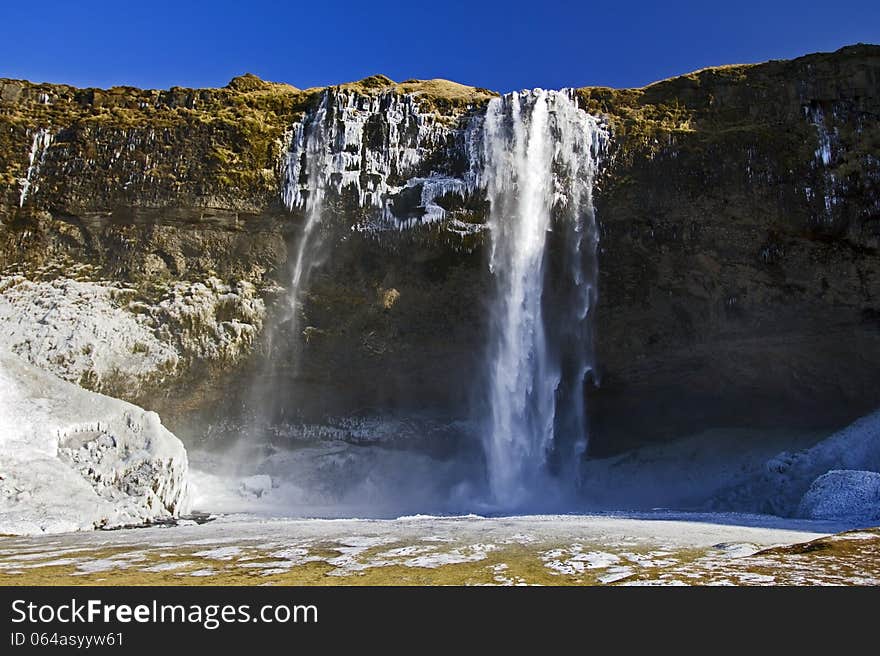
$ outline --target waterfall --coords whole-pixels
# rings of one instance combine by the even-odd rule
[[[595,378],[591,319],[596,300],[598,235],[592,199],[594,176],[609,137],[600,120],[579,109],[573,92],[533,90],[491,99],[484,114],[471,114],[456,124],[439,123],[431,113],[421,111],[415,97],[388,92],[373,96],[333,88],[292,128],[290,147],[284,158],[283,202],[291,210],[304,211],[301,233],[292,253],[287,309],[296,335],[302,302],[314,271],[321,263],[333,224],[348,230],[402,228],[447,220],[438,198],[484,194],[489,202],[489,267],[495,285],[490,307],[486,368],[488,394],[484,443],[493,505],[508,508],[552,504],[564,490],[573,490],[579,461],[587,446],[585,385]],[[460,161],[466,159],[465,171],[437,163]],[[359,221],[351,222],[350,208],[359,208]]]
[[[294,329],[298,327],[298,318],[300,313],[303,294],[306,290],[312,272],[320,263],[322,251],[319,243],[324,212],[323,204],[327,182],[325,171],[329,168],[333,155],[328,146],[328,135],[324,127],[328,117],[329,95],[324,93],[317,110],[303,121],[294,126],[291,147],[285,159],[285,183],[283,189],[283,199],[288,208],[305,205],[305,217],[300,237],[297,242],[291,262],[290,284],[287,297],[288,317]],[[300,190],[299,181],[303,173],[310,184],[309,189],[305,194]]]
[[[479,185],[485,187],[491,206],[489,221],[491,240],[489,266],[496,286],[491,305],[488,353],[488,425],[484,436],[490,488],[494,503],[508,508],[545,502],[556,482],[572,481],[587,440],[583,385],[595,367],[590,320],[596,300],[598,237],[591,190],[600,155],[608,139],[600,121],[579,109],[571,93],[539,90],[512,93],[490,101],[482,127]]]

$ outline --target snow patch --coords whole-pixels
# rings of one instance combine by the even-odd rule
[[[138,291],[120,283],[87,281],[58,278],[48,281],[31,280],[19,275],[0,277],[0,345],[61,378],[96,391],[112,392],[118,389],[136,390],[178,374],[184,364],[198,360],[233,361],[249,350],[262,327],[265,307],[254,286],[246,281],[227,284],[213,277],[203,282],[178,281],[171,285],[156,304],[137,299]]]
[[[8,349],[41,368],[71,382],[94,389],[103,389],[116,383],[124,385],[140,382],[174,370],[180,358],[173,348],[156,337],[142,315],[133,314],[120,307],[119,298],[130,292],[118,285],[83,282],[62,278],[45,282],[33,282],[21,276],[0,277],[0,347]]]
[[[205,558],[220,560],[230,560],[242,553],[240,547],[230,546],[195,552],[193,555]]]

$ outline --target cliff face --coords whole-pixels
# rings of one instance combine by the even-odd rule
[[[578,89],[581,106],[607,120],[613,141],[595,196],[600,229],[600,290],[596,329],[602,384],[589,398],[596,451],[712,425],[763,423],[834,425],[877,406],[880,355],[880,46],[857,46],[791,61],[709,69],[634,90]],[[156,318],[176,295],[191,299],[196,285],[253,288],[269,307],[265,323],[244,300],[228,299],[187,316],[179,329],[202,347],[174,344],[181,362],[162,378],[111,391],[166,412],[169,426],[218,399],[247,401],[248,376],[262,372],[259,331],[271,318],[278,285],[289,284],[289,250],[301,240],[302,210],[284,205],[285,159],[294,125],[321,101],[324,89],[301,90],[243,75],[224,89],[149,91],[125,88],[102,91],[0,80],[0,268],[36,282],[64,277],[124,283],[132,290],[120,305]],[[303,417],[408,408],[461,417],[471,400],[483,353],[488,277],[484,244],[485,199],[476,196],[438,195],[442,216],[426,222],[423,188],[403,186],[391,218],[406,229],[361,230],[365,210],[345,192],[331,198],[328,249],[309,286],[295,335],[273,330],[272,339],[299,342],[296,367],[275,369],[290,387]],[[409,176],[460,175],[465,164],[461,145],[467,120],[481,112],[492,93],[439,81],[396,83],[379,76],[336,89],[365,99],[411,94],[447,135]],[[389,126],[382,120],[365,125],[367,136],[382,144]]]
[[[749,421],[835,423],[868,411],[877,404],[880,325],[878,321],[880,204],[880,48],[859,45],[828,55],[813,55],[793,61],[709,69],[633,91],[583,90],[590,107],[615,109],[620,145],[597,201],[602,234],[599,336],[605,381],[597,399],[597,420],[623,421],[639,433],[659,424],[672,432],[693,424]]]

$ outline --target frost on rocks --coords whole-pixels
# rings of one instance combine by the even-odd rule
[[[201,282],[178,281],[171,285],[157,303],[136,300],[137,291],[118,283],[80,281],[64,278],[47,281],[33,281],[21,276],[0,277],[0,346],[14,352],[32,363],[65,379],[90,389],[115,393],[117,389],[138,390],[178,374],[187,363],[195,360],[232,361],[249,351],[262,326],[266,306],[253,285],[243,280],[229,285],[213,277]]]
[[[836,149],[839,144],[838,128],[828,129],[825,113],[820,105],[816,103],[812,103],[804,108],[805,116],[816,129],[818,145],[814,153],[814,166],[820,168],[822,172],[822,184],[825,188],[822,192],[822,217],[825,222],[832,223],[834,219],[834,207],[842,201],[841,194],[844,187],[831,169],[836,157]],[[804,191],[808,201],[812,201],[815,196],[815,191],[808,186]]]
[[[254,285],[246,281],[227,284],[212,276],[204,282],[175,282],[157,306],[145,307],[157,336],[164,343],[174,344],[181,357],[218,360],[235,360],[249,350],[262,327],[265,313],[265,305]]]
[[[832,470],[816,479],[805,494],[801,501],[798,514],[803,517],[814,519],[848,519],[871,522],[880,519],[880,473],[867,471],[845,470]]]
[[[170,372],[177,368],[179,357],[173,348],[157,339],[146,318],[125,310],[118,299],[127,292],[118,286],[76,281],[62,278],[47,282],[32,282],[20,276],[0,278],[0,346],[14,352],[33,364],[71,382],[94,389],[106,390],[116,382],[124,384],[162,376],[162,372]]]
[[[825,125],[825,118],[824,113],[821,107],[817,105],[813,105],[804,108],[808,119],[816,128],[819,144],[815,152],[815,159],[826,167],[830,165],[832,160],[832,142],[831,135]]]
[[[0,534],[39,534],[128,525],[176,517],[190,509],[186,451],[181,442],[162,425],[157,414],[128,403],[79,388],[29,364],[13,354],[0,350]]]

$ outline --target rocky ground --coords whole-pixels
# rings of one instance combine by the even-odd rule
[[[465,517],[451,518],[415,517],[392,520],[261,520],[225,517],[199,525],[26,538],[0,538],[0,584],[192,585],[402,585],[425,584],[480,585],[880,585],[880,529],[862,529],[833,534],[841,525],[828,522],[789,522],[765,516],[729,515],[680,515],[657,513],[637,516],[542,516],[495,518]]]

